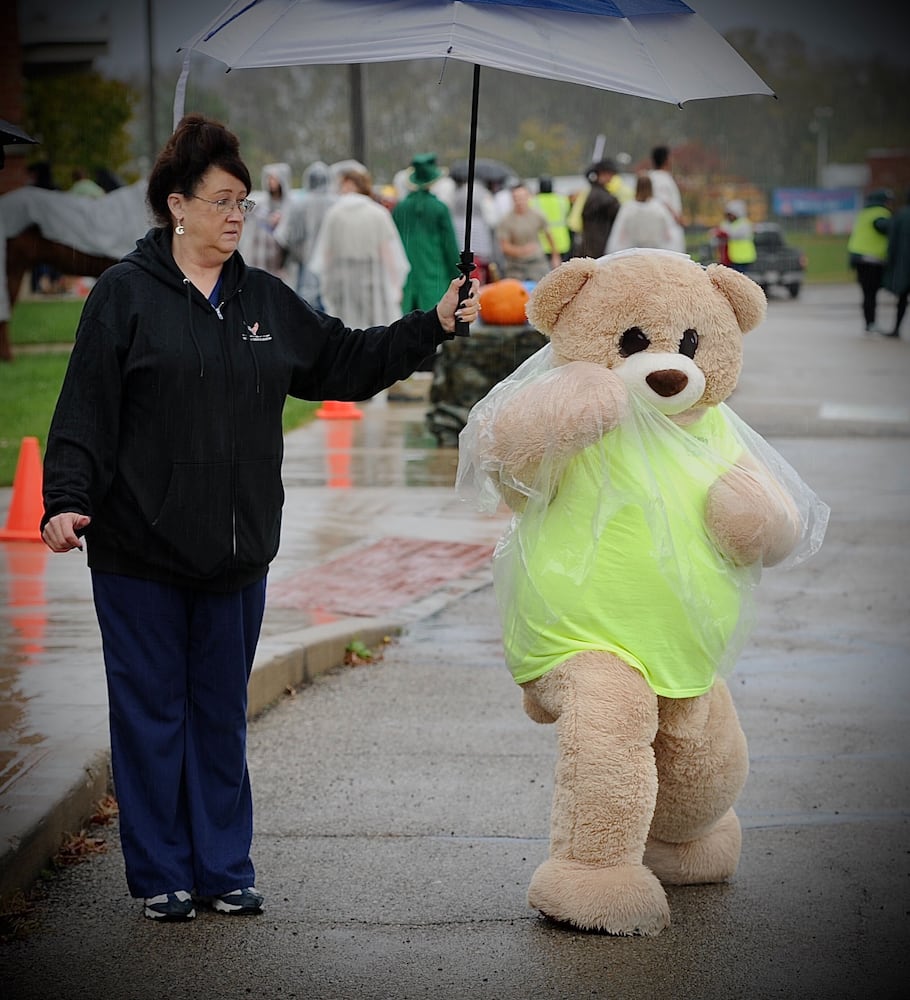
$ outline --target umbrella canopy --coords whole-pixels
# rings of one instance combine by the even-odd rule
[[[485,183],[496,183],[505,184],[511,180],[518,180],[518,174],[510,166],[495,159],[483,158],[474,158],[474,174],[476,179]],[[468,159],[464,158],[450,163],[449,174],[455,181],[465,181],[469,178],[471,164]]]
[[[400,0],[233,0],[214,20],[180,48],[205,53],[234,69],[305,64],[343,64],[425,59],[450,59],[679,104],[695,99],[773,92],[721,36],[681,0]]]
[[[7,145],[18,144],[37,144],[38,141],[23,131],[20,127],[0,118],[0,169],[5,165],[5,152],[3,147]]]
[[[476,146],[479,70],[484,66],[682,105],[689,100],[751,94],[773,95],[771,90],[716,30],[680,0],[233,0],[220,14],[181,47],[186,55],[173,106],[175,125],[183,112],[183,100],[191,53],[197,50],[235,69],[306,64],[349,64],[424,59],[455,59],[475,65],[468,161],[468,199],[464,251],[460,268],[467,275],[474,267],[469,247]]]
[[[39,140],[33,138],[23,131],[20,127],[0,118],[0,146],[5,145],[25,143],[32,144],[37,144]]]

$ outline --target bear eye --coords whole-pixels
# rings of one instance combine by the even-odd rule
[[[646,350],[650,345],[650,341],[640,328],[636,326],[626,330],[621,336],[619,347],[621,356],[626,357]]]
[[[690,358],[694,358],[698,345],[698,335],[696,331],[690,328],[684,332],[680,342],[679,353]]]

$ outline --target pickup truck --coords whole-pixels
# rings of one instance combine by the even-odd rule
[[[754,226],[754,238],[757,254],[757,260],[749,266],[747,273],[763,288],[767,295],[770,288],[776,286],[786,289],[792,299],[798,297],[807,265],[807,259],[801,250],[787,243],[781,228],[776,223],[759,223]]]
[[[772,287],[780,287],[786,290],[791,298],[798,298],[807,265],[807,258],[800,249],[788,244],[779,225],[775,223],[756,223],[753,228],[757,257],[756,261],[749,266],[746,272],[761,286],[767,295]],[[703,244],[692,256],[701,263],[707,263],[717,259],[711,244]]]

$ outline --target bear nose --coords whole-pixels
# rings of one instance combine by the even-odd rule
[[[686,387],[689,381],[688,377],[684,372],[674,369],[656,371],[647,375],[645,381],[652,390],[662,397],[667,398],[676,395]]]

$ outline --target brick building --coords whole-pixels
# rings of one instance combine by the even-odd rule
[[[890,189],[895,194],[895,203],[899,205],[904,203],[910,190],[910,149],[872,149],[867,155],[867,163],[869,171],[866,190]]]
[[[104,19],[95,22],[59,25],[27,14],[27,0],[0,0],[0,118],[23,128],[25,80],[35,76],[90,71],[96,58],[104,54],[108,49],[109,29]],[[0,172],[0,195],[24,185],[28,182],[26,163],[35,158],[40,146],[18,144],[5,147],[5,166]],[[74,6],[74,19],[78,16]]]
[[[24,115],[23,97],[24,79],[16,0],[0,0],[0,23],[4,24],[0,35],[0,118],[21,127]],[[27,184],[26,155],[31,146],[26,145],[5,146],[6,153],[4,167],[0,172],[0,194]]]

